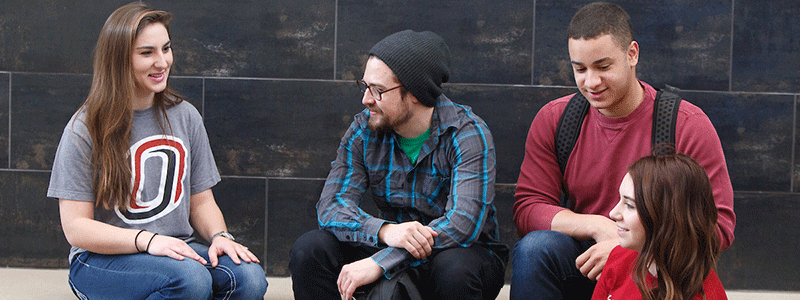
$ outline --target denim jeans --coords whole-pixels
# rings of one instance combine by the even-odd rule
[[[575,262],[577,257],[593,245],[593,241],[579,241],[562,233],[554,231],[534,231],[529,233],[514,246],[513,269],[510,297],[511,300],[531,299],[590,299],[596,282],[582,275]]]
[[[460,300],[471,299],[495,299],[504,285],[504,275],[508,252],[507,247],[502,247],[502,253],[490,251],[478,245],[467,247],[457,247],[440,251],[433,255],[425,262],[413,267],[415,273],[412,279],[422,295],[436,300],[456,299]],[[291,272],[294,295],[296,300],[317,299],[341,299],[336,282],[343,265],[371,256],[380,249],[340,241],[330,232],[323,230],[315,230],[306,233],[295,242],[290,253],[289,268]],[[357,292],[368,290],[371,284],[358,289]],[[379,280],[386,277],[381,276]]]
[[[219,257],[218,266],[214,268],[191,259],[177,260],[172,258],[147,254],[104,255],[88,252],[83,252],[76,256],[70,266],[69,283],[76,295],[81,299],[213,299],[263,299],[267,286],[265,273],[259,264],[243,262],[238,266],[226,255]],[[208,261],[208,247],[198,243],[188,243],[196,252]]]

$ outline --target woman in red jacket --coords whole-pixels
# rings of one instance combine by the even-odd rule
[[[675,299],[679,300],[700,299],[727,299],[722,285],[714,270],[720,249],[720,243],[717,231],[717,212],[708,177],[702,167],[690,157],[682,154],[644,157],[629,167],[620,187],[620,200],[609,215],[617,223],[620,245],[611,252],[594,292],[593,299]]]

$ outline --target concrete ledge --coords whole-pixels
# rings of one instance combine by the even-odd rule
[[[64,269],[32,269],[10,268],[0,268],[0,286],[3,290],[3,297],[10,299],[50,299],[57,300],[76,299],[67,284],[68,270]],[[730,300],[762,299],[783,300],[800,300],[800,292],[752,291],[726,291]],[[267,277],[269,285],[265,299],[284,300],[294,300],[291,285],[291,279],[287,277]],[[509,299],[509,286],[505,285],[497,299],[504,300]]]

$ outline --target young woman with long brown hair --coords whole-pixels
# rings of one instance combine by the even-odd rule
[[[709,180],[703,168],[691,158],[682,154],[649,156],[640,159],[630,166],[620,186],[620,200],[610,213],[610,217],[617,223],[620,245],[612,251],[594,291],[593,299],[660,299],[679,300],[702,299],[727,299],[722,285],[714,270],[720,249],[720,243],[717,231],[717,212]]]
[[[268,284],[257,257],[228,233],[224,219],[210,188],[220,181],[200,113],[169,87],[168,82],[173,56],[168,27],[173,14],[155,10],[140,2],[133,2],[114,11],[103,26],[95,49],[93,82],[87,99],[65,127],[54,161],[48,196],[58,199],[63,232],[71,246],[69,284],[80,299],[263,299]],[[193,233],[210,242],[210,246],[201,245],[192,237]]]

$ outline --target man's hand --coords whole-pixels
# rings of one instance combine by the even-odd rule
[[[593,219],[592,233],[592,237],[597,243],[588,249],[576,259],[576,265],[583,275],[592,280],[598,279],[605,265],[609,255],[613,248],[619,245],[619,237],[617,233],[617,228],[616,223],[612,220],[603,216],[596,215],[588,216]]]
[[[368,257],[363,259],[343,266],[338,278],[337,281],[339,292],[343,297],[343,299],[350,299],[357,288],[364,285],[369,284],[377,280],[383,274],[383,270],[372,258]]]
[[[618,240],[607,240],[605,241],[599,242],[588,249],[576,259],[576,265],[583,275],[592,280],[597,280],[599,277],[606,263],[609,254],[613,248],[620,244]]]
[[[379,240],[389,246],[399,248],[404,248],[413,256],[417,259],[425,259],[431,254],[434,243],[434,237],[438,236],[438,233],[434,231],[431,227],[425,226],[415,221],[398,224],[386,224],[381,227],[378,233]]]

